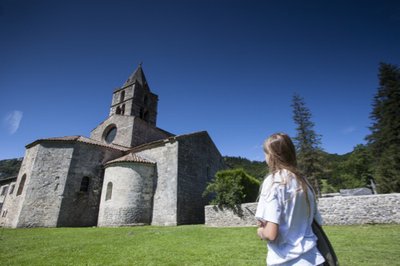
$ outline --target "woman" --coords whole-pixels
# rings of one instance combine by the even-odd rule
[[[297,164],[295,148],[289,136],[283,133],[278,133],[270,136],[264,143],[263,147],[270,173],[264,181],[262,187],[257,208],[256,215],[258,222],[258,227],[257,234],[263,240],[268,240],[268,245],[267,265],[318,265],[323,263],[324,259],[316,247],[317,238],[311,229],[311,225],[314,218],[321,224],[321,220],[315,204],[315,195],[312,190],[307,181],[299,172],[297,168]]]

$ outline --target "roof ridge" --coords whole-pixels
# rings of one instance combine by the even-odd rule
[[[133,162],[151,164],[155,164],[155,162],[151,161],[140,156],[135,153],[131,152],[129,153],[116,159],[106,162],[105,165],[106,166],[110,165],[114,163],[123,162]]]
[[[92,145],[94,145],[109,148],[123,151],[125,152],[129,150],[129,147],[125,147],[120,145],[111,144],[107,144],[84,136],[78,135],[75,136],[54,137],[50,138],[40,139],[38,139],[31,143],[26,145],[27,146],[24,147],[29,148],[43,141],[75,141]]]

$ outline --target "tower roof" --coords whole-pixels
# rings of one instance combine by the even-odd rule
[[[143,86],[147,84],[147,81],[142,68],[142,63],[140,63],[136,70],[132,73],[128,79],[124,84],[123,87],[124,87],[130,84],[138,82],[139,83]]]

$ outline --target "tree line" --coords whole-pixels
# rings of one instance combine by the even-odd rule
[[[378,71],[379,85],[372,102],[372,109],[370,113],[371,124],[369,128],[371,133],[365,136],[366,144],[359,144],[355,146],[352,152],[344,155],[330,154],[324,151],[321,146],[322,136],[315,131],[310,109],[306,106],[304,98],[297,94],[294,95],[291,104],[293,112],[293,119],[297,132],[294,138],[297,153],[298,165],[302,174],[307,177],[318,195],[324,193],[337,192],[341,189],[374,186],[379,193],[387,193],[400,192],[400,68],[396,65],[385,63],[380,63]],[[258,180],[259,185],[268,172],[265,162],[252,161],[239,157],[227,157],[223,157],[230,170],[224,170],[217,173],[216,178],[206,189],[205,194],[213,193],[217,195],[226,193],[227,188],[226,184],[232,181],[232,174],[238,180],[250,179],[247,183],[254,185],[254,179]],[[235,190],[226,194],[241,194],[241,199],[235,199],[227,197],[221,201],[224,196],[219,195],[219,201],[213,203],[231,206],[245,202],[245,182],[241,181],[241,186],[228,185]]]
[[[373,99],[370,117],[372,123],[369,128],[371,132],[365,138],[368,143],[355,146],[353,152],[342,162],[333,165],[326,162],[322,156],[321,141],[321,136],[314,131],[314,125],[311,121],[311,111],[305,106],[304,99],[296,94],[293,99],[294,120],[297,127],[296,145],[298,154],[298,163],[304,175],[308,177],[317,192],[321,191],[322,180],[327,180],[326,185],[335,189],[361,187],[368,186],[373,181],[379,193],[385,193],[400,192],[400,68],[394,64],[380,63],[378,72],[379,86]]]

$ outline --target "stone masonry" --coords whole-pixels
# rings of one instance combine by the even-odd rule
[[[106,171],[103,186],[103,192],[100,207],[98,226],[103,226],[107,225],[109,226],[151,224],[154,187],[155,182],[154,163],[138,163],[116,162],[111,166],[106,167]]]
[[[385,194],[362,196],[355,196],[323,198],[319,199],[318,208],[322,216],[324,225],[349,225],[372,224],[388,224],[386,223],[400,224],[400,193]],[[240,215],[229,209],[221,209],[215,206],[209,205],[205,207],[206,226],[255,226],[256,222],[254,215],[256,209],[257,203],[247,203],[241,205],[239,211]]]
[[[158,96],[151,92],[140,64],[136,70],[121,87],[114,90],[109,116],[91,131],[90,137],[76,136],[60,137],[36,140],[26,146],[26,153],[17,177],[1,184],[0,191],[0,226],[11,227],[62,227],[99,226],[123,226],[149,224],[154,225],[171,225],[204,223],[204,207],[208,201],[202,195],[207,184],[217,171],[224,168],[222,157],[206,130],[177,136],[157,127],[157,116]],[[8,189],[14,185],[14,189]]]

